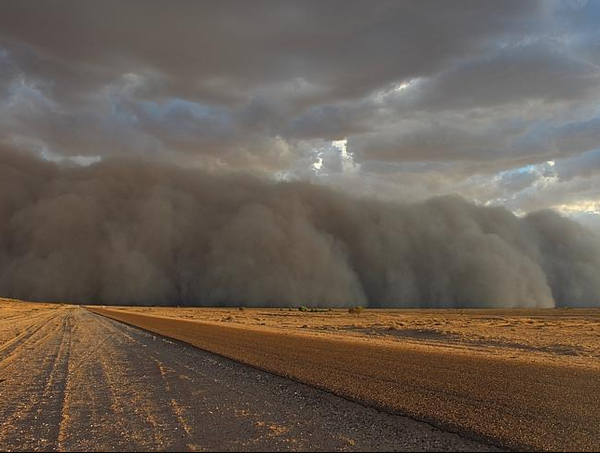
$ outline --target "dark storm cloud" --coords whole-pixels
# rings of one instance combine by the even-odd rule
[[[556,102],[584,99],[588,96],[600,94],[600,69],[590,62],[576,58],[558,44],[538,43],[503,48],[495,52],[460,64],[450,70],[445,71],[415,87],[415,93],[407,97],[406,106],[402,106],[402,99],[399,107],[437,111],[446,109],[459,110],[490,107],[510,103],[523,103],[534,99],[548,104]]]
[[[151,81],[148,91],[163,95],[229,101],[247,99],[251,89],[280,85],[302,79],[306,84],[294,96],[301,100],[361,96],[390,82],[434,73],[449,62],[482,49],[494,38],[530,32],[538,6],[535,2],[508,1],[488,3],[465,1],[458,5],[445,2],[348,1],[301,2],[279,1],[210,1],[206,2],[178,1],[166,5],[159,1],[106,2],[70,1],[55,3],[26,1],[2,2],[0,6],[0,36],[7,46],[21,46],[50,63],[43,65],[28,64],[27,70],[45,79],[54,74],[67,80],[56,80],[58,89],[71,90],[67,83],[84,79],[109,78],[127,72],[142,72],[148,74]]]
[[[357,151],[401,161],[423,154],[425,160],[464,159],[474,154],[502,159],[505,143],[488,127],[466,131],[446,125],[437,116],[437,111],[480,109],[508,102],[574,102],[593,95],[598,85],[598,67],[573,52],[592,45],[580,37],[577,45],[562,41],[583,18],[578,8],[565,7],[559,2],[460,2],[336,1],[314,2],[276,1],[171,2],[168,8],[163,2],[71,1],[55,3],[24,0],[0,3],[0,41],[9,63],[49,101],[26,112],[8,112],[12,123],[6,135],[31,135],[59,154],[102,154],[114,152],[139,152],[149,147],[150,153],[216,155],[229,164],[255,153],[256,162],[282,169],[294,159],[289,157],[273,164],[273,153],[263,150],[279,137],[294,147],[296,140],[356,138]],[[420,129],[404,131],[403,121],[423,109],[432,111],[430,118],[421,118]],[[393,92],[396,85],[415,80],[408,90]],[[496,124],[496,111],[480,112]],[[386,140],[391,141],[390,152],[378,151]],[[465,148],[458,157],[451,151],[457,146]],[[433,145],[419,136],[431,133]],[[174,108],[173,99],[185,101]]]
[[[9,91],[12,83],[15,82],[18,76],[18,71],[14,63],[10,59],[8,53],[4,50],[0,49],[0,101],[4,100],[10,95]]]
[[[565,159],[556,163],[557,176],[564,180],[570,180],[579,176],[590,176],[600,174],[600,149],[598,149],[569,159]]]
[[[503,204],[520,211],[593,200],[599,177],[589,153],[598,149],[598,102],[600,98],[600,2],[542,1],[308,1],[76,1],[46,2],[11,0],[0,3],[0,142],[54,159],[87,162],[98,157],[125,156],[217,170],[243,169],[280,178],[306,178],[386,198],[414,200],[455,191],[484,203]],[[554,176],[520,170],[530,165],[541,166],[551,159],[557,162]],[[330,141],[347,139],[348,154],[344,156]]]

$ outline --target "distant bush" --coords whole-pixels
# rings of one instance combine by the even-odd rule
[[[360,306],[355,306],[357,307],[353,307],[348,310],[349,313],[358,316],[361,314],[364,309]]]
[[[311,308],[304,306],[300,306],[298,309],[298,311],[302,312],[319,313],[330,311],[331,311],[331,309],[327,310],[328,309],[315,308]]]

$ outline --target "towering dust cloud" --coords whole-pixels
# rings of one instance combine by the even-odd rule
[[[62,166],[4,150],[0,154],[0,295],[35,300],[112,304],[243,305],[262,306],[346,306],[356,304],[374,307],[519,307],[600,306],[600,237],[578,224],[547,210],[519,218],[502,208],[479,207],[453,195],[413,204],[398,204],[353,198],[326,188],[305,183],[276,183],[243,176],[222,176],[140,161],[108,160],[89,167]]]

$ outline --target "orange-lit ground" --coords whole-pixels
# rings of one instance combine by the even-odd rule
[[[358,316],[349,314],[347,309],[318,312],[301,312],[296,309],[257,309],[187,308],[125,307],[129,311],[171,317],[221,323],[236,326],[245,326],[260,330],[279,330],[330,337],[349,338],[381,344],[409,345],[472,354],[492,355],[538,362],[550,362],[587,367],[600,368],[600,309],[506,310],[365,310]]]
[[[600,446],[600,310],[366,310],[358,316],[339,310],[312,313],[277,309],[103,308],[27,303],[0,299],[0,449],[7,450],[206,450],[491,450],[490,444],[505,448],[546,450],[597,450]],[[164,336],[178,339],[201,349],[166,340]],[[132,324],[162,335],[158,336],[128,325]],[[381,413],[364,405],[386,409]]]
[[[270,310],[123,308],[110,310],[94,309],[98,313],[183,341],[241,362],[327,390],[339,395],[429,422],[474,438],[483,439],[508,448],[546,450],[582,449],[593,450],[600,448],[600,369],[597,362],[598,310],[492,311],[366,311],[357,317],[340,310],[322,313]]]
[[[387,414],[343,399],[317,389],[270,374],[97,315],[79,307],[40,305],[0,301],[0,451],[352,451],[493,451],[494,448],[405,417]]]

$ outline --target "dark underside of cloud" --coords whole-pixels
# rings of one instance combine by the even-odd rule
[[[110,156],[149,159],[185,166],[284,175],[397,201],[413,202],[452,192],[482,204],[493,204],[520,213],[550,207],[598,226],[600,219],[600,2],[561,0],[444,1],[360,0],[303,1],[299,0],[127,0],[63,0],[56,2],[33,0],[0,0],[0,145],[42,154],[50,159],[89,162]],[[344,154],[333,142],[344,143]]]
[[[550,211],[534,212],[521,219],[502,208],[479,207],[455,196],[435,198],[419,204],[396,204],[356,198],[320,186],[303,183],[276,183],[247,176],[214,174],[154,163],[110,159],[89,167],[57,165],[6,150],[0,152],[0,295],[35,300],[114,304],[238,305],[265,306],[346,306],[358,304],[373,307],[535,307],[600,306],[600,238],[583,227]]]

